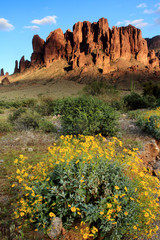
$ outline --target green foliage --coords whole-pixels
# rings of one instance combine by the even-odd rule
[[[57,100],[53,100],[53,99],[49,97],[47,98],[42,98],[40,102],[40,104],[36,105],[35,108],[36,111],[43,116],[48,116],[52,114],[54,114],[54,110],[55,102]]]
[[[9,132],[13,130],[12,126],[9,122],[2,120],[0,120],[0,131],[1,133],[5,132]]]
[[[155,138],[159,140],[160,138],[160,115],[153,115],[155,114],[153,111],[153,114],[148,116],[149,117],[145,117],[145,114],[140,115],[137,121],[137,125],[141,127],[143,131],[144,131],[151,135]]]
[[[116,128],[118,116],[117,112],[112,108],[108,106],[103,102],[102,101],[92,97],[88,97],[84,96],[78,98],[66,99],[63,108],[61,108],[59,113],[62,114],[61,121],[62,119],[62,127],[64,135],[68,134],[79,135],[77,134],[92,135],[100,133],[105,136],[109,135],[112,136],[116,134],[117,128]]]
[[[55,144],[48,148],[50,153],[49,157],[38,163],[34,166],[28,163],[28,159],[22,155],[14,161],[16,168],[16,175],[13,175],[14,187],[20,190],[20,198],[17,202],[15,214],[15,218],[19,220],[20,224],[25,223],[25,224],[32,223],[36,230],[43,229],[47,231],[50,225],[52,218],[56,216],[62,218],[64,227],[68,227],[75,223],[81,223],[80,226],[84,223],[88,224],[88,229],[92,230],[95,226],[100,236],[112,240],[129,239],[133,239],[137,237],[150,237],[158,230],[153,224],[155,220],[159,218],[159,201],[160,191],[156,191],[159,186],[159,180],[152,176],[143,165],[136,152],[123,148],[121,141],[114,137],[110,142],[106,142],[105,138],[98,136],[95,137],[82,135],[77,138],[70,136],[61,136],[60,146]],[[85,240],[86,233],[81,232]],[[93,234],[93,238],[98,237]]]
[[[39,128],[39,124],[40,116],[39,114],[34,112],[30,110],[28,110],[20,114],[14,123],[15,128],[18,130],[23,130],[34,129],[34,130]]]
[[[119,101],[112,101],[110,105],[111,105],[111,107],[118,111],[125,111],[126,109],[125,110],[124,100],[123,99]]]
[[[4,112],[1,108],[0,110],[0,114],[3,114]]]
[[[144,97],[138,94],[139,93],[132,92],[132,93],[124,97],[124,103],[127,109],[130,110],[134,110],[138,109],[151,107],[155,106],[155,98],[150,97],[146,96],[146,98],[144,95]]]
[[[57,131],[56,127],[53,125],[54,124],[49,121],[45,119],[43,119],[39,121],[39,129],[43,131],[44,132],[48,133],[51,132],[56,133]]]
[[[84,92],[93,96],[96,96],[102,94],[110,93],[114,94],[118,92],[117,91],[115,87],[106,83],[103,81],[94,81],[92,82],[86,86],[85,87],[83,90],[84,90]]]
[[[21,115],[22,114],[26,112],[28,110],[25,108],[19,107],[21,108],[19,108],[16,110],[11,114],[10,114],[8,118],[11,123],[14,123]]]
[[[146,96],[146,95],[155,96],[156,98],[160,98],[160,87],[159,85],[154,83],[151,81],[148,82],[143,84],[143,95]]]
[[[44,99],[42,103],[37,110],[41,115],[61,115],[61,121],[63,134],[82,134],[87,135],[101,133],[106,136],[109,135],[113,136],[117,131],[116,127],[118,115],[116,111],[111,107],[107,106],[107,104],[102,101],[92,97],[82,96],[75,98],[71,97],[62,99],[55,100],[49,99]]]
[[[14,114],[10,114],[8,119],[13,125],[16,130],[25,130],[29,129],[36,130],[41,130],[44,132],[57,132],[56,128],[55,128],[54,124],[53,124],[49,121],[44,118],[36,112],[30,109],[27,110],[26,108],[18,108],[17,110],[12,113]]]
[[[10,108],[15,107],[13,108],[26,107],[33,107],[36,103],[37,101],[34,99],[25,99],[21,100],[13,101],[9,101],[1,100],[0,103],[0,107],[7,108],[7,109]]]

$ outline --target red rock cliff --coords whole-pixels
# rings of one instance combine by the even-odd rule
[[[159,62],[157,58],[153,52],[148,53],[147,41],[142,38],[141,30],[134,27],[135,26],[130,25],[126,27],[114,27],[110,30],[107,19],[102,18],[97,22],[91,23],[87,21],[81,22],[77,22],[73,27],[73,32],[68,29],[64,35],[60,28],[50,33],[46,40],[46,42],[37,35],[34,36],[32,41],[33,49],[33,53],[31,57],[31,62],[32,66],[39,64],[45,64],[47,68],[54,60],[61,59],[66,59],[68,63],[72,65],[72,69],[78,67],[82,67],[86,65],[94,64],[101,68],[106,72],[110,71],[110,63],[113,63],[120,58],[122,58],[129,62],[133,58],[147,66],[159,67]],[[20,72],[23,71],[25,64],[23,59],[21,59],[20,68]]]

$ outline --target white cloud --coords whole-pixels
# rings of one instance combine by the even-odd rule
[[[30,21],[34,24],[41,25],[56,24],[56,22],[57,16],[47,16],[43,18],[38,20],[39,19],[37,19]]]
[[[137,8],[146,8],[147,6],[147,4],[146,3],[142,3],[138,5],[137,4]]]
[[[158,3],[154,5],[156,7],[160,6],[160,3]]]
[[[24,26],[25,29],[32,29],[30,30],[35,31],[41,29],[37,26]]]
[[[9,23],[9,21],[3,18],[0,18],[0,30],[5,31],[11,31],[15,28],[14,27],[13,25]]]
[[[136,19],[138,20],[129,21],[131,20],[126,20],[124,21],[125,25],[129,25],[129,24],[133,25],[138,28],[141,28],[146,26],[149,25],[147,22],[144,22],[144,19]]]
[[[128,20],[124,20],[123,22],[119,21],[115,24],[118,26],[122,25],[126,26],[130,24],[133,25],[138,28],[141,28],[146,26],[149,25],[147,22],[144,22],[144,19],[139,19],[135,20],[132,20],[134,21]]]
[[[146,14],[152,14],[156,12],[151,9],[145,9],[144,12]]]
[[[123,22],[119,21],[116,23],[116,26],[119,26],[123,24]]]
[[[160,5],[156,11],[156,13],[160,13]]]

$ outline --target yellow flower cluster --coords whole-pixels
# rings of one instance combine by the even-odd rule
[[[98,229],[94,226],[91,228],[88,227],[86,223],[82,221],[80,225],[81,226],[80,231],[80,232],[82,235],[84,240],[88,239],[92,237],[95,237],[95,235],[98,231]]]
[[[116,226],[118,214],[122,214],[126,218],[130,216],[130,210],[124,208],[121,204],[121,200],[135,202],[139,204],[141,211],[137,214],[140,220],[139,223],[132,226],[135,235],[138,234],[144,233],[149,236],[153,235],[157,231],[157,227],[153,227],[153,224],[156,218],[159,217],[159,205],[158,203],[160,195],[159,185],[160,183],[158,179],[152,176],[144,166],[142,161],[137,154],[137,149],[133,149],[133,151],[123,148],[123,145],[121,141],[115,137],[112,140],[108,141],[103,137],[99,135],[95,137],[91,136],[78,135],[78,139],[71,135],[69,136],[61,136],[61,143],[58,145],[54,144],[48,148],[49,154],[48,158],[42,160],[34,166],[27,163],[26,158],[22,155],[13,162],[17,168],[16,173],[16,178],[17,182],[12,185],[14,187],[18,185],[21,189],[24,195],[17,203],[17,209],[15,212],[15,218],[24,218],[29,215],[31,224],[34,221],[35,217],[43,207],[48,207],[45,197],[38,194],[34,189],[32,182],[36,183],[41,182],[47,182],[51,179],[47,176],[55,167],[57,165],[63,164],[64,168],[69,168],[70,163],[75,162],[77,168],[80,166],[81,162],[86,164],[94,162],[97,159],[104,158],[108,161],[112,162],[117,161],[119,165],[122,165],[124,173],[129,179],[134,180],[136,184],[134,191],[137,195],[135,200],[134,195],[130,195],[128,186],[122,186],[118,182],[114,187],[114,193],[103,209],[99,208],[99,217],[104,219],[112,224]],[[88,227],[82,227],[81,232],[84,239],[95,236],[93,235],[99,230],[95,227],[91,229]],[[81,218],[81,210],[74,205],[65,206],[70,208],[71,213],[77,213]],[[80,185],[86,184],[87,182],[83,175],[81,175],[79,181]],[[55,217],[54,208],[55,203],[54,202],[52,208],[49,212],[49,217]],[[45,222],[43,226],[45,229]]]

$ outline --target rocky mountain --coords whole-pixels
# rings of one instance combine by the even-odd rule
[[[45,41],[37,35],[34,36],[32,41],[33,51],[30,62],[23,57],[21,59],[18,67],[18,61],[15,62],[15,69],[14,73],[21,72],[25,71],[26,68],[40,66],[44,66],[49,67],[53,61],[57,60],[62,59],[66,60],[70,66],[72,70],[78,68],[87,68],[92,65],[96,65],[104,74],[108,73],[114,70],[116,70],[114,64],[117,60],[121,59],[125,60],[129,62],[133,59],[137,61],[137,64],[140,63],[149,68],[159,68],[159,61],[155,54],[154,49],[148,50],[147,41],[142,38],[142,34],[140,29],[135,28],[134,26],[130,25],[126,27],[114,27],[110,29],[108,24],[108,20],[104,18],[100,18],[98,22],[91,23],[87,21],[81,22],[77,22],[73,27],[73,31],[68,30],[64,33],[60,28],[53,31],[49,35]]]
[[[156,55],[159,59],[160,61],[160,35],[158,35],[152,38],[148,38],[146,39],[147,41],[148,47],[150,50],[154,50],[156,54]]]

